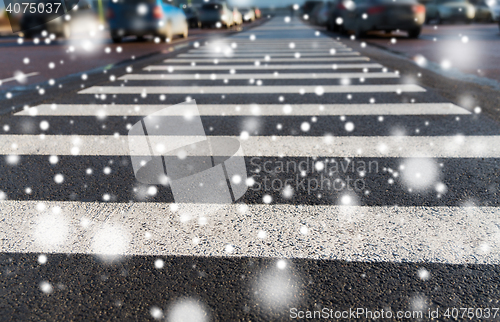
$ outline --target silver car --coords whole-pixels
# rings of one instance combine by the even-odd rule
[[[475,7],[466,0],[431,0],[426,6],[426,18],[427,22],[435,21],[438,24],[442,23],[446,21],[461,21],[469,23],[475,18]]]

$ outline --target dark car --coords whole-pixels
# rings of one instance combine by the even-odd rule
[[[322,4],[323,2],[324,1],[314,0],[308,0],[303,3],[301,10],[303,15],[310,15],[316,6]]]
[[[223,27],[229,28],[234,24],[233,19],[233,11],[224,3],[207,3],[203,4],[199,10],[199,20],[202,28],[205,27],[214,27],[212,26],[220,27],[225,26]]]
[[[358,37],[363,37],[368,31],[384,31],[387,33],[397,30],[407,31],[409,38],[417,38],[420,34],[422,25],[425,21],[425,7],[414,0],[355,0],[353,1],[343,1],[336,6],[334,15],[332,14],[330,23],[336,24],[341,31],[351,31]]]
[[[329,1],[331,2],[326,2],[316,6],[311,14],[310,21],[313,24],[320,26],[326,26],[328,22],[329,17],[336,3]]]
[[[155,35],[167,39],[172,40],[175,34],[184,37],[188,37],[188,26],[184,12],[180,9],[167,3],[167,0],[116,0],[116,2],[110,0],[107,15],[110,32],[113,42],[121,42],[123,37],[128,36],[135,36],[142,37],[146,35]]]
[[[96,22],[96,14],[89,2],[85,0],[80,0],[78,4],[73,7],[66,15],[56,16],[54,10],[53,14],[40,13],[21,15],[19,22],[20,28],[23,32],[26,38],[30,38],[35,36],[44,31],[57,37],[68,39],[71,35],[77,25],[80,27],[89,23]]]
[[[186,19],[190,28],[196,28],[200,26],[199,17],[198,18],[199,14],[195,7],[193,7],[184,5],[183,8],[184,14],[186,15]]]

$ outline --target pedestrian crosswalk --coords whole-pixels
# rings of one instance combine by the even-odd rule
[[[379,116],[388,115],[470,115],[469,111],[451,103],[425,103],[403,104],[351,104],[236,104],[197,104],[201,116],[331,116],[366,115],[375,115]],[[138,116],[148,115],[160,111],[166,105],[150,104],[146,105],[120,104],[107,105],[103,104],[44,104],[17,113],[18,116],[94,116],[98,117],[131,115]],[[182,116],[182,113],[177,113],[176,116]]]
[[[286,94],[294,93],[298,94],[315,93],[319,95],[326,93],[371,93],[390,92],[394,93],[409,92],[425,92],[425,89],[417,85],[411,84],[392,84],[390,85],[351,85],[339,86],[335,85],[331,86],[297,86],[293,85],[281,86],[256,86],[252,87],[248,86],[195,86],[191,87],[179,86],[150,86],[146,87],[136,86],[104,86],[90,87],[79,92],[82,94],[176,94],[273,94],[277,94],[281,93]]]
[[[375,63],[362,63],[360,64],[346,63],[340,64],[302,64],[284,65],[262,64],[236,65],[216,65],[212,66],[202,65],[173,65],[167,66],[163,65],[153,66],[149,66],[145,68],[146,71],[171,70],[187,70],[191,71],[206,70],[226,70],[230,71],[231,69],[238,70],[260,70],[264,69],[275,70],[285,70],[298,69],[321,70],[328,69],[332,70],[341,69],[357,69],[382,68],[382,65]]]
[[[6,232],[1,252],[46,252],[94,254],[108,251],[93,244],[104,225],[119,227],[121,245],[113,250],[123,255],[238,256],[284,258],[336,259],[352,261],[413,262],[500,264],[498,201],[491,199],[488,191],[495,183],[496,168],[487,168],[488,159],[500,158],[500,138],[494,125],[481,115],[439,98],[423,85],[403,81],[399,73],[350,49],[346,44],[316,33],[314,29],[300,23],[292,37],[279,18],[259,27],[214,43],[201,44],[182,54],[118,77],[117,82],[87,87],[79,91],[73,102],[58,101],[28,108],[1,122],[4,132],[0,137],[0,154],[4,156],[3,166],[11,170],[0,182],[0,206],[4,215],[2,226]],[[243,149],[249,177],[247,196],[215,213],[206,212],[210,205],[188,204],[180,208],[173,201],[167,187],[139,185],[133,176],[126,134],[132,125],[144,117],[185,100],[187,96],[195,98],[208,136],[215,138],[233,138],[239,140]],[[273,84],[222,84],[214,80],[246,81],[273,80]],[[476,124],[481,134],[471,135],[460,124]],[[40,225],[47,212],[57,219],[55,225]],[[194,140],[189,134],[170,138],[180,144]],[[480,197],[469,197],[469,189],[481,189]],[[165,137],[150,136],[151,143],[160,144]],[[33,163],[39,167],[37,174],[29,175]],[[183,117],[181,112],[168,117]]]
[[[122,80],[214,80],[218,79],[237,80],[288,79],[351,79],[356,78],[360,79],[383,78],[397,78],[400,76],[395,73],[374,72],[370,73],[293,73],[282,73],[274,72],[272,73],[253,73],[249,74],[243,73],[235,74],[221,73],[217,74],[213,73],[193,74],[128,74],[119,78]]]

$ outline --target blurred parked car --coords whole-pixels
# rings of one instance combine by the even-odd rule
[[[343,27],[343,17],[347,17],[347,9],[346,5],[349,6],[349,4],[354,5],[354,2],[350,1],[350,2],[342,0],[335,2],[331,8],[326,25],[328,30],[338,32],[345,32],[345,29]]]
[[[262,18],[261,17],[261,10],[259,8],[255,7],[252,8],[255,14],[255,18],[258,19]]]
[[[166,39],[172,40],[175,35],[179,35],[185,38],[188,36],[188,24],[183,10],[167,3],[166,0],[117,0],[116,2],[112,1],[109,2],[107,16],[111,37],[114,43],[120,43],[125,36],[133,36],[142,37],[146,35],[156,35]]]
[[[324,4],[324,2],[323,2],[316,4],[312,10],[311,11],[309,15],[309,19],[308,20],[313,24],[317,24],[316,19],[320,10],[323,8]]]
[[[474,20],[477,21],[486,22],[490,22],[493,20],[493,16],[492,11],[485,1],[486,0],[469,0],[472,5],[474,5],[475,9],[475,13]]]
[[[409,38],[417,38],[421,31],[421,27],[425,20],[425,7],[414,0],[404,0],[396,2],[392,0],[356,0],[354,1],[345,1],[340,4],[340,9],[336,18],[341,18],[342,22],[341,29],[345,31],[353,31],[358,38],[363,36],[369,31],[381,30],[387,33],[397,30],[407,31]]]
[[[486,0],[486,3],[489,7],[491,11],[492,15],[492,19],[495,21],[500,21],[500,1],[498,0]]]
[[[88,23],[97,23],[97,15],[87,0],[80,0],[67,14],[70,19],[66,19],[64,15],[55,18],[55,11],[51,14],[37,12],[32,14],[25,14],[21,15],[19,22],[20,29],[22,30],[25,38],[31,38],[45,31],[48,35],[53,34],[57,37],[65,39],[70,38],[71,34],[77,31],[81,32],[88,28]]]
[[[246,9],[241,9],[241,11],[243,15],[243,21],[246,22],[251,22],[255,21],[256,17],[255,16],[255,12],[253,9],[249,8],[244,8]]]
[[[233,14],[232,12],[225,3],[207,3],[202,5],[199,11],[199,18],[201,27],[225,26],[227,29],[233,25]]]
[[[324,1],[316,0],[309,0],[305,1],[301,8],[302,14],[302,15],[306,15],[310,16],[312,12],[317,5],[322,3]]]
[[[463,21],[469,23],[474,19],[475,15],[475,7],[466,0],[432,0],[426,4],[426,17],[427,23],[434,20],[438,24],[442,23],[446,21]]]
[[[198,15],[199,15],[197,10],[193,7],[184,5],[183,8],[184,14],[186,15],[186,19],[190,28],[196,28],[200,26],[199,19]]]
[[[330,15],[336,3],[332,2],[326,2],[319,5],[314,9],[310,19],[311,23],[313,23],[319,26],[323,26],[327,25],[329,18]]]
[[[233,20],[235,25],[239,25],[243,24],[243,18],[242,14],[237,8],[233,8]]]

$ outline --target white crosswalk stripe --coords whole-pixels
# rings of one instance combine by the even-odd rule
[[[268,60],[264,59],[265,62],[328,62],[333,62],[356,61],[369,61],[369,58],[365,57],[357,56],[359,57],[340,57],[318,58],[269,58]],[[252,59],[236,58],[210,59],[178,59],[174,58],[165,60],[166,63],[214,63],[215,60],[218,63],[227,63],[254,62],[260,60]]]
[[[218,215],[210,218],[205,225],[198,225],[199,216],[184,224],[176,219],[183,210],[173,211],[161,203],[110,204],[75,202],[46,202],[48,208],[60,207],[64,217],[57,215],[59,230],[64,230],[68,237],[67,242],[60,245],[40,245],[36,231],[29,223],[39,216],[38,202],[24,201],[4,201],[3,205],[3,225],[10,228],[4,231],[3,252],[47,252],[92,254],[96,252],[92,240],[103,225],[116,225],[124,228],[120,231],[130,242],[130,246],[123,255],[145,255],[228,256],[223,249],[228,242],[238,246],[235,256],[291,258],[328,258],[351,261],[365,261],[370,260],[398,262],[405,261],[430,261],[442,263],[463,264],[472,259],[481,264],[500,264],[500,258],[481,253],[476,242],[498,232],[496,225],[499,210],[493,207],[480,207],[472,209],[455,209],[446,207],[376,207],[338,206],[305,206],[298,208],[294,205],[251,205],[242,213],[240,205],[230,205],[218,211]],[[268,238],[276,241],[258,248],[252,246],[259,240],[258,231],[266,232]],[[354,232],[357,238],[345,238],[345,230],[351,228],[350,220],[358,222]],[[464,249],[461,258],[454,255],[453,248],[458,241]],[[192,204],[183,209],[198,214],[200,205]],[[442,234],[456,229],[457,223],[461,224],[460,234]],[[200,245],[185,241],[194,237],[202,239]],[[148,241],[144,240],[144,231],[148,231],[155,239]],[[260,223],[257,228],[254,223],[256,217]],[[369,254],[365,250],[367,245],[371,245]],[[413,245],[420,245],[416,251]],[[306,235],[303,227],[307,227]]]
[[[303,157],[311,156],[340,157],[391,157],[408,158],[412,157],[465,158],[479,157],[486,158],[500,158],[500,136],[394,136],[390,137],[364,136],[326,136],[322,137],[290,136],[251,136],[247,139],[241,140],[242,146],[247,156],[280,156]],[[27,154],[36,155],[130,155],[127,138],[118,136],[68,135],[49,135],[42,137],[38,135],[0,135],[0,154],[9,155]],[[175,136],[176,145],[182,146],[183,142],[192,142],[193,136]],[[165,140],[164,136],[150,136],[153,147]],[[73,152],[76,146],[78,152]]]
[[[273,53],[272,55],[268,53],[243,53],[237,52],[231,53],[215,52],[211,52],[210,55],[207,53],[191,53],[181,54],[177,56],[180,58],[190,58],[188,57],[197,58],[206,58],[207,56],[232,57],[236,58],[245,57],[260,57],[265,58],[266,56],[273,57],[291,57],[295,58],[296,52],[282,53]],[[349,51],[344,52],[338,52],[332,53],[328,52],[320,53],[315,52],[305,53],[301,52],[299,53],[301,57],[334,57],[355,56],[360,55],[359,52]]]
[[[323,86],[197,86],[193,87],[175,86],[150,86],[146,87],[140,86],[128,86],[124,87],[110,86],[98,86],[85,89],[79,92],[81,94],[140,94],[144,93],[149,94],[244,94],[257,94],[280,93],[306,94],[307,93],[321,93],[320,96],[324,93],[374,93],[389,92],[393,93],[410,92],[425,92],[425,89],[417,85],[411,84],[397,84],[395,85],[345,85]]]
[[[248,80],[253,79],[275,79],[280,80],[287,79],[348,79],[361,78],[365,79],[376,78],[400,78],[398,74],[390,72],[348,73],[291,73],[285,72],[279,73],[257,73],[245,74],[239,73],[231,74],[227,73],[221,74],[210,73],[182,74],[128,74],[118,78],[122,80],[202,80],[229,79],[244,79]]]
[[[313,116],[384,115],[451,115],[472,114],[467,110],[451,103],[414,103],[412,104],[324,104],[320,105],[310,104],[252,104],[248,105],[234,104],[223,104],[211,105],[201,104],[197,105],[201,116],[250,116],[254,115],[263,116]],[[122,104],[107,105],[103,104],[65,104],[51,105],[46,104],[33,107],[17,113],[15,115],[48,116],[96,116],[100,117],[109,116],[145,116],[159,111],[165,108],[165,105],[158,105],[148,104],[144,105]],[[169,115],[183,116],[181,113]]]
[[[144,70],[148,71],[169,70],[189,70],[193,71],[206,70],[232,70],[230,69],[239,70],[262,70],[260,69],[279,70],[304,69],[328,69],[332,70],[341,69],[346,69],[383,68],[383,66],[377,63],[352,63],[330,64],[308,64],[286,65],[273,65],[271,64],[267,65],[263,64],[257,65],[252,64],[244,65],[220,65],[202,66],[194,65],[196,66],[170,65],[158,65],[145,67]]]

